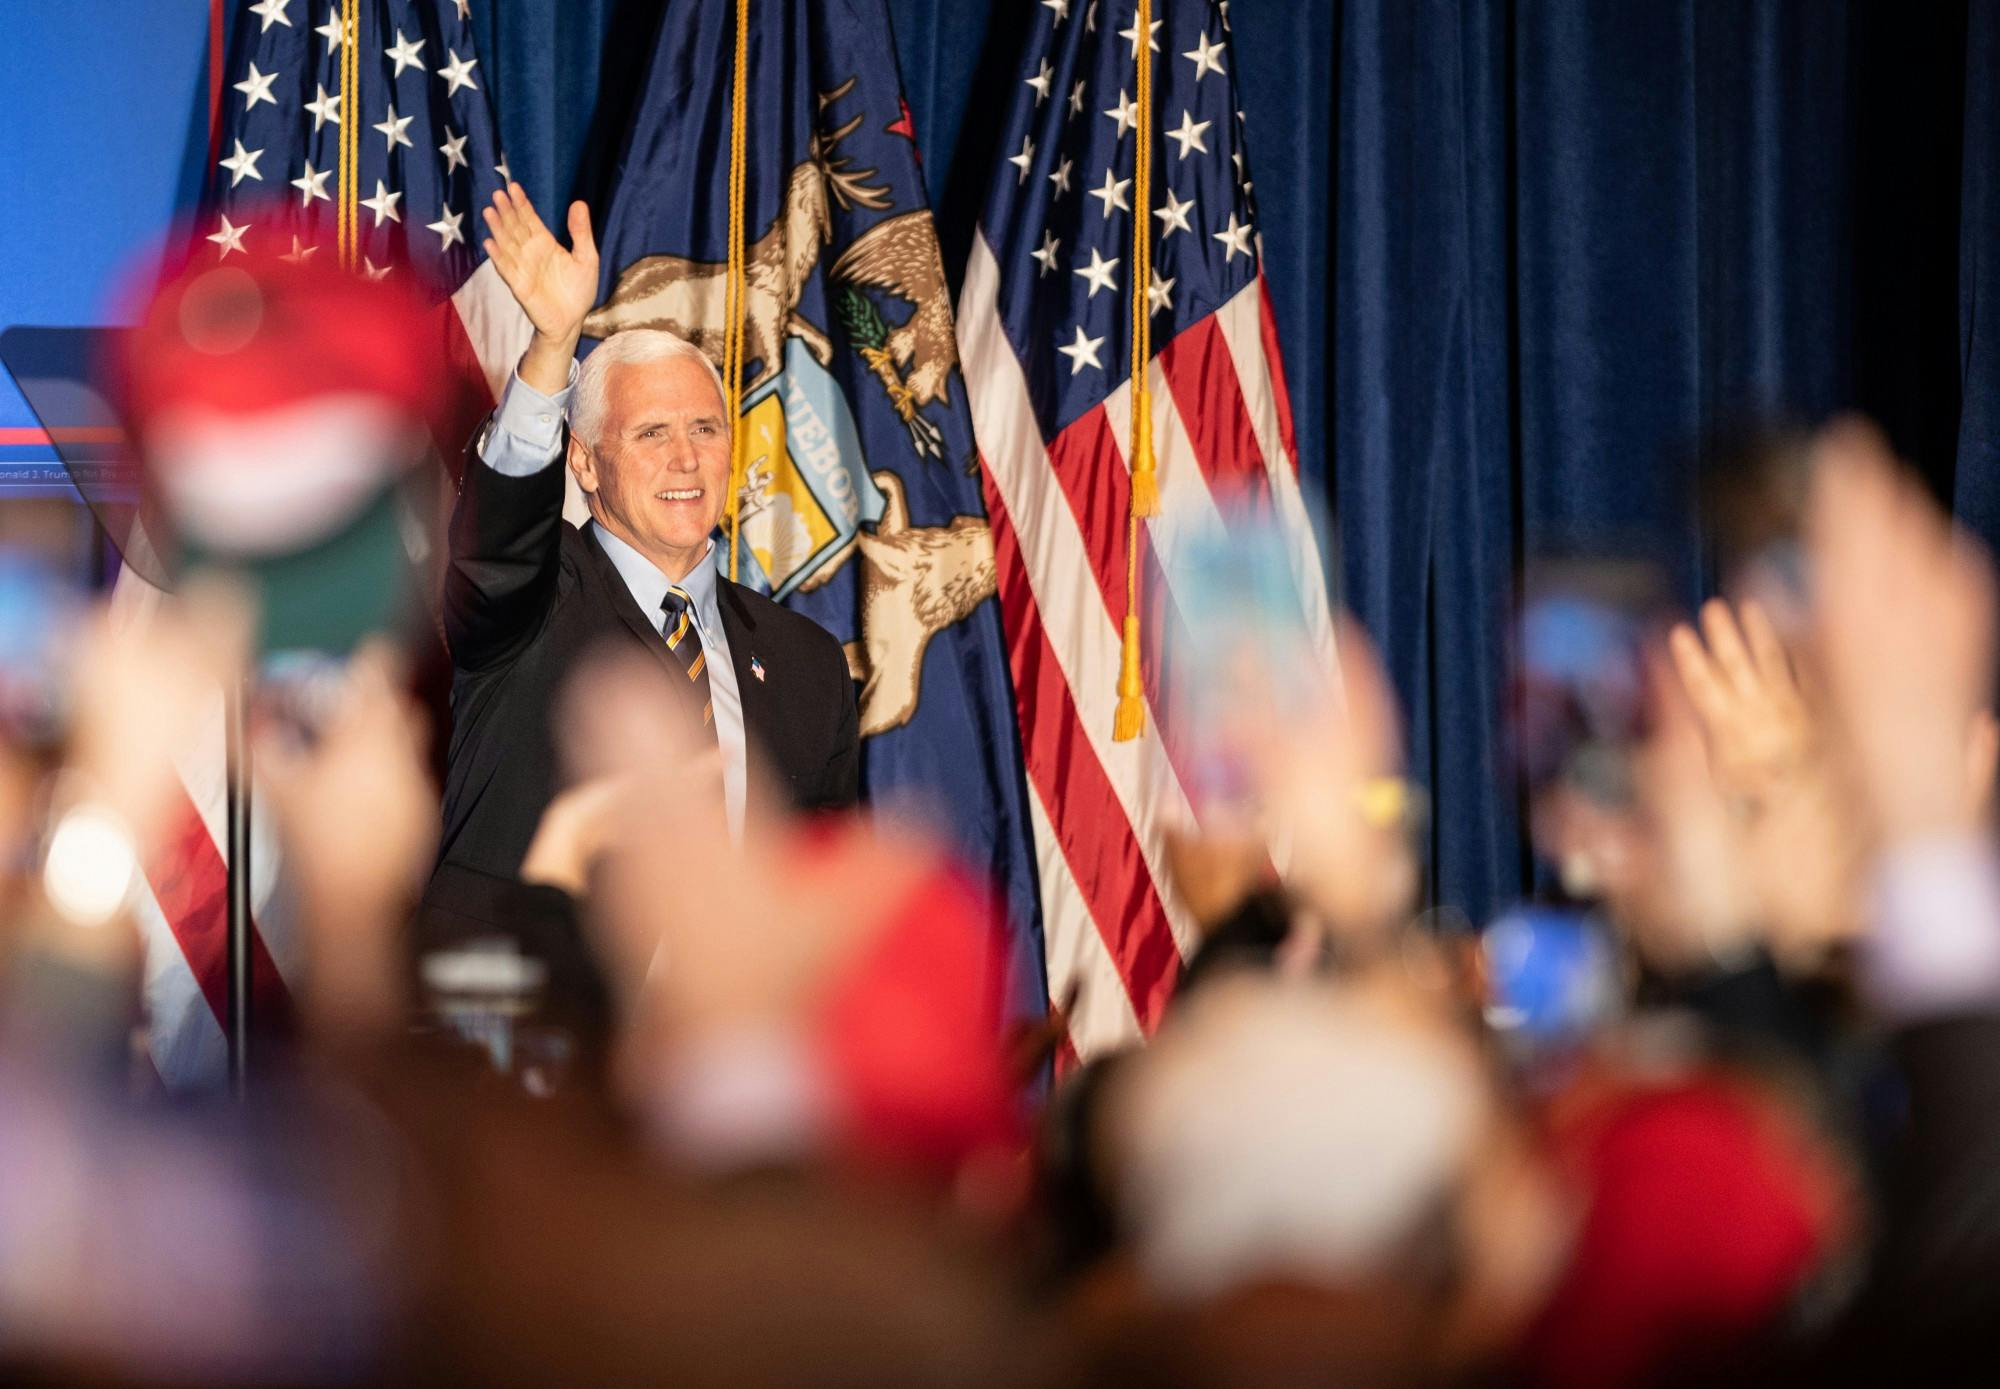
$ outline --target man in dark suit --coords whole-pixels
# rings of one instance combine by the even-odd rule
[[[444,613],[455,678],[439,867],[426,898],[426,919],[513,928],[523,900],[509,887],[561,782],[555,724],[565,683],[590,653],[617,646],[646,652],[688,697],[689,716],[714,740],[724,809],[736,831],[755,792],[745,762],[753,755],[792,808],[809,810],[853,805],[859,780],[856,702],[843,651],[823,628],[718,574],[715,536],[730,482],[731,431],[718,374],[702,352],[668,332],[632,331],[609,338],[578,368],[574,353],[599,280],[596,250],[584,204],[569,209],[572,250],[560,246],[517,185],[509,184],[486,210],[488,255],[534,326],[534,336],[465,465],[452,525]],[[565,457],[591,511],[589,524],[574,527],[562,519]]]

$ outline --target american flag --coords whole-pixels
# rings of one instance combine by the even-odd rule
[[[1224,498],[1241,492],[1270,507],[1295,539],[1289,558],[1309,629],[1330,671],[1334,640],[1322,564],[1300,495],[1292,425],[1257,233],[1225,0],[1156,0],[1142,34],[1135,0],[1043,0],[1002,140],[1003,154],[971,251],[956,321],[985,480],[1037,845],[1051,998],[1071,998],[1070,1043],[1083,1058],[1151,1031],[1195,939],[1194,922],[1165,879],[1165,833],[1191,821],[1188,757],[1161,682],[1163,651],[1178,620],[1168,577],[1182,548],[1222,520]],[[1126,589],[1133,292],[1148,297],[1153,351],[1147,376],[1161,511],[1139,525],[1148,732],[1133,741],[1113,741]],[[1151,195],[1143,212],[1132,202],[1139,117],[1136,68],[1140,42],[1151,44]],[[1131,284],[1133,217],[1144,215],[1151,235],[1152,272],[1146,285]]]
[[[446,350],[464,369],[466,391],[442,405],[433,423],[444,458],[454,467],[471,428],[491,409],[532,330],[483,253],[481,211],[509,175],[470,23],[470,0],[242,0],[237,9],[224,72],[224,120],[198,231],[221,260],[254,243],[298,256],[336,256],[343,182],[354,223],[353,267],[368,276],[408,273],[436,299]],[[341,176],[343,135],[352,143],[353,161],[348,179]],[[342,34],[349,34],[353,63],[343,65]]]
[[[483,253],[481,210],[508,175],[466,0],[236,0],[222,67],[217,155],[194,229],[198,254],[224,262],[255,247],[300,257],[342,258],[365,276],[410,275],[431,296],[446,357],[459,366],[453,391],[437,405],[431,424],[441,456],[454,467],[472,427],[489,411],[532,330]],[[222,850],[225,794],[219,694],[213,734],[179,760],[189,805],[171,852],[148,868],[149,891],[138,910],[146,945],[145,993],[152,1058],[163,1080],[172,1088],[217,1081],[224,1075],[225,871]],[[253,898],[259,930],[254,972],[256,1005],[264,1018],[284,1010],[284,982],[298,953],[275,898],[275,837],[253,825]],[[120,577],[115,605],[135,620],[159,597],[129,567]],[[340,238],[343,202],[353,229],[349,249]]]

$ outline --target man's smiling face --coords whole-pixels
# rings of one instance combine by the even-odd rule
[[[571,465],[596,520],[659,567],[670,579],[680,579],[703,555],[724,509],[730,474],[730,437],[723,403],[706,366],[690,357],[673,356],[655,360],[614,364],[605,375],[605,412],[595,440],[572,440]]]

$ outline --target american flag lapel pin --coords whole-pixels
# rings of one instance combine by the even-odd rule
[[[760,682],[766,681],[766,671],[760,659],[753,654],[750,663],[750,670],[753,676]]]

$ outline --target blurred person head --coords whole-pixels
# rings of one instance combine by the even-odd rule
[[[880,905],[880,925],[827,978],[810,1014],[814,1051],[827,1071],[843,1140],[857,1152],[918,1171],[953,1174],[970,1161],[1013,1153],[1021,1140],[1002,1037],[1002,987],[1007,968],[1006,942],[982,903],[983,893],[970,876],[941,856],[921,864],[902,894]]]
[[[731,432],[720,375],[705,353],[677,335],[661,329],[631,329],[612,335],[586,357],[579,368],[570,413],[569,465],[594,519],[671,576],[683,574],[703,555],[726,506],[731,467]]]
[[[1113,1163],[1107,1148],[1106,1112],[1121,1069],[1140,1053],[1135,1049],[1105,1051],[1080,1062],[1057,1082],[1040,1114],[1035,1137],[1040,1212],[1046,1219],[1050,1271],[1057,1277],[1086,1275],[1118,1249],[1118,1219],[1111,1183]]]
[[[216,264],[199,254],[149,298],[112,369],[155,518],[144,539],[176,553],[177,569],[219,568],[243,580],[258,605],[263,650],[343,654],[371,634],[401,630],[423,611],[417,572],[430,547],[415,506],[422,493],[409,483],[428,455],[444,377],[434,317],[396,277],[378,281],[322,261],[256,254]]]
[[[1270,851],[1263,841],[1226,834],[1188,832],[1168,836],[1168,864],[1173,884],[1199,925],[1202,935],[1179,975],[1174,994],[1175,1005],[1214,980],[1230,978],[1246,969],[1270,969],[1295,976],[1370,964],[1390,940],[1408,939],[1395,922],[1379,917],[1359,929],[1337,929],[1320,906],[1306,901],[1275,878]]]
[[[1105,1113],[1112,1188],[1131,1270],[1142,1301],[1184,1332],[1176,1347],[1198,1361],[1233,1367],[1220,1378],[1247,1383],[1342,1372],[1365,1381],[1428,1377],[1496,1354],[1535,1307],[1559,1260],[1566,1222],[1470,1037],[1398,990],[1247,975],[1209,986],[1169,1020],[1150,1049],[1124,1063]]]
[[[150,297],[115,369],[127,417],[146,466],[146,480],[179,535],[205,552],[236,557],[300,550],[339,529],[426,454],[425,423],[441,373],[423,308],[394,280],[377,281],[316,261],[257,255],[218,265],[199,257]]]
[[[1667,1038],[1634,1034],[1635,1048],[1616,1058],[1606,1055],[1546,1113],[1550,1151],[1585,1208],[1565,1270],[1523,1341],[1521,1365],[1534,1383],[1608,1389],[1711,1373],[1762,1346],[1855,1229],[1850,1183],[1841,1155],[1805,1113],[1795,1072],[1766,1079],[1699,1061],[1679,1047],[1671,1065],[1656,1045]]]
[[[1245,896],[1223,915],[1204,921],[1201,939],[1182,970],[1175,987],[1174,1003],[1176,1007],[1214,981],[1235,977],[1246,970],[1269,969],[1288,973],[1313,972],[1326,962],[1325,936],[1301,919],[1302,912],[1283,890],[1272,886]]]

